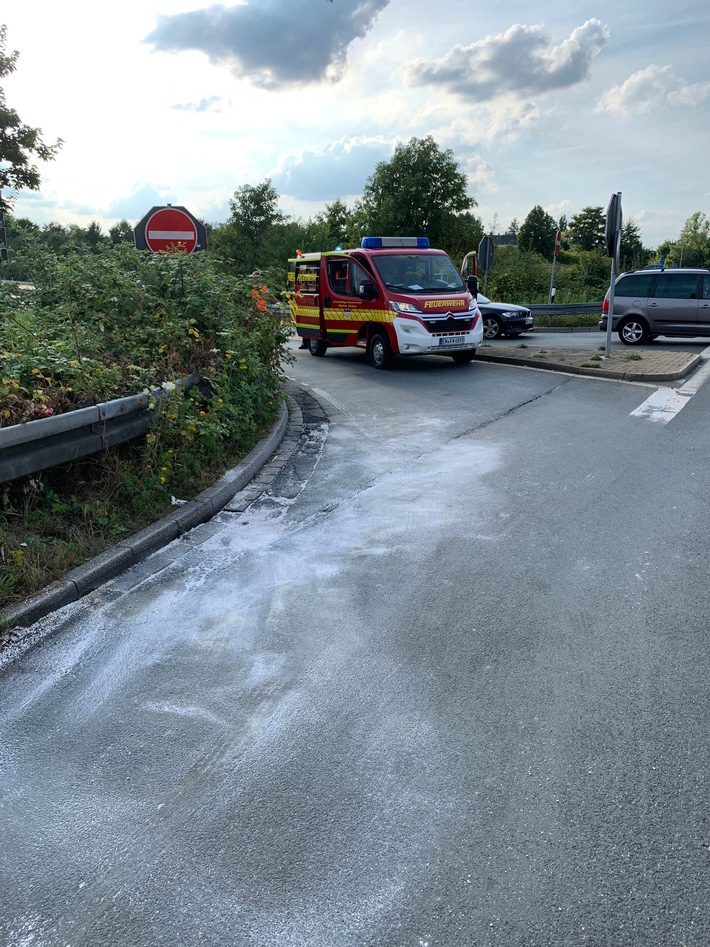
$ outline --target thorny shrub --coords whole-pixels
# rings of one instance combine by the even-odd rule
[[[0,284],[0,427],[23,423],[132,394],[159,389],[162,396],[151,401],[154,425],[143,440],[0,487],[0,606],[42,587],[69,567],[110,544],[120,533],[161,515],[175,497],[190,498],[218,471],[250,449],[276,412],[289,331],[269,306],[279,299],[267,288],[279,278],[269,274],[236,278],[225,274],[208,254],[143,254],[130,247],[117,247],[98,254],[74,254],[60,259],[45,251],[32,251],[25,262],[31,269],[33,290],[21,291],[13,284]],[[201,376],[200,386],[186,392],[179,381],[192,372]]]

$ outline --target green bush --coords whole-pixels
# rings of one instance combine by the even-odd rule
[[[226,274],[218,259],[207,254],[144,254],[122,246],[95,253],[76,252],[61,258],[31,249],[22,261],[35,289],[21,292],[12,284],[0,284],[0,425],[7,426],[162,387],[165,397],[153,401],[153,425],[147,436],[126,446],[2,486],[0,510],[0,561],[4,566],[0,603],[35,591],[70,567],[110,544],[120,535],[160,516],[175,497],[188,499],[212,481],[213,477],[251,449],[277,410],[289,329],[267,306],[276,299],[267,286],[277,276],[233,277]],[[175,382],[194,372],[204,381],[187,393]]]

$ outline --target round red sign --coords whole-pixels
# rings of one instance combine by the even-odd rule
[[[178,250],[190,254],[196,247],[198,239],[197,229],[191,218],[182,211],[171,207],[167,207],[158,210],[148,218],[145,227],[145,240],[149,249],[154,252],[159,252],[169,250]]]

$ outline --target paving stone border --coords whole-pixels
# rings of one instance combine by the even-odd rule
[[[292,382],[287,382],[283,388],[285,399],[269,432],[239,464],[221,477],[216,484],[180,506],[163,518],[67,573],[65,577],[30,598],[0,610],[0,651],[21,641],[29,626],[63,606],[75,601],[120,576],[115,585],[117,591],[125,591],[207,539],[219,529],[208,521],[223,510],[239,513],[260,497],[281,471],[307,435],[309,423],[321,423],[327,417],[319,401]],[[146,564],[147,558],[180,537],[186,542],[183,550],[170,550]],[[307,406],[308,421],[304,422],[303,404]]]

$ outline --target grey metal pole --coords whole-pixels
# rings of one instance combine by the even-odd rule
[[[614,306],[614,298],[616,274],[616,254],[612,257],[609,298],[609,307],[607,315],[606,345],[604,359],[611,359],[611,344],[612,326]]]
[[[621,192],[617,192],[611,198],[607,211],[607,218],[605,230],[605,240],[608,253],[612,258],[607,321],[606,342],[604,359],[611,359],[611,339],[614,309],[615,285],[620,257],[621,231],[622,227]],[[613,234],[613,249],[610,241]]]

